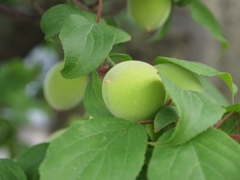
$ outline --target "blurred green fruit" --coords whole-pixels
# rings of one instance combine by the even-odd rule
[[[128,8],[134,20],[139,26],[148,31],[151,31],[156,29],[165,23],[170,14],[172,5],[172,1],[170,0],[129,0],[128,3]]]
[[[156,114],[159,110],[164,104],[166,99],[166,93],[157,70],[154,67],[147,63],[139,61],[126,61],[118,64],[108,71],[103,80],[102,89],[103,100],[111,113],[115,116],[121,118],[135,122],[153,119]]]
[[[64,65],[64,62],[59,62],[50,69],[45,78],[43,87],[45,99],[51,107],[57,110],[66,110],[70,109],[74,107],[82,101],[84,94],[86,86],[87,86],[88,80],[87,76],[80,77],[75,79],[67,79],[63,78],[60,72]]]
[[[154,66],[157,70],[163,74],[173,82],[179,86],[184,89],[189,90],[200,92],[204,92],[204,89],[202,85],[192,72],[180,66],[173,64],[167,63],[163,63],[165,64],[159,64]]]

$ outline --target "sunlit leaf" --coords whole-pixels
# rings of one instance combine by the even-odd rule
[[[9,159],[0,159],[0,179],[3,180],[27,180],[27,179],[23,171],[19,165],[19,164]]]
[[[51,180],[55,179],[60,180],[67,180],[65,179],[74,180],[81,179],[92,180],[96,179],[101,180],[111,179],[118,180],[135,180],[143,165],[147,146],[147,135],[142,125],[133,123],[119,118],[94,118],[90,120],[76,121],[66,132],[52,142],[49,147],[46,157],[40,168],[41,180]]]
[[[169,147],[155,148],[149,166],[148,172],[148,176],[149,180],[163,179],[166,180],[177,180],[181,179],[186,180],[229,180],[235,180],[240,179],[240,146],[226,134],[216,129],[211,128],[206,131],[200,134],[193,139],[186,143],[179,146]],[[158,140],[160,141],[166,141],[164,136]]]

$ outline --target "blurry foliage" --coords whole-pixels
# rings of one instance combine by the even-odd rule
[[[5,62],[0,64],[0,82],[1,86],[0,91],[0,117],[4,118],[10,121],[15,125],[20,124],[28,122],[27,121],[26,113],[29,108],[43,108],[47,105],[41,98],[37,98],[34,94],[29,93],[27,90],[27,85],[30,92],[32,87],[30,83],[37,80],[38,75],[40,71],[39,67],[27,68],[24,65],[22,59],[17,59],[17,58]],[[32,89],[32,91],[37,91],[37,89]],[[40,86],[38,90],[42,90]]]

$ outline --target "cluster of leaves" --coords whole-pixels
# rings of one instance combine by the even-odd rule
[[[60,136],[49,143],[40,144],[32,147],[14,162],[8,159],[0,159],[0,179],[39,179],[39,169],[41,180],[56,179],[62,180],[69,179],[147,179],[151,180],[158,179],[194,179],[205,180],[210,178],[234,180],[240,178],[240,145],[227,134],[238,133],[240,107],[239,103],[229,105],[214,96],[217,90],[210,90],[205,93],[200,93],[182,89],[160,73],[166,90],[177,107],[167,106],[160,110],[154,120],[155,132],[160,134],[160,138],[154,142],[150,142],[145,127],[139,123],[133,123],[113,116],[106,107],[103,101],[101,91],[101,80],[95,69],[102,63],[113,55],[125,60],[129,60],[129,56],[111,51],[115,44],[122,43],[129,41],[131,37],[122,30],[107,24],[102,18],[100,23],[96,23],[97,16],[91,13],[83,11],[73,6],[67,5],[57,5],[46,12],[42,18],[41,27],[48,40],[58,33],[65,53],[65,66],[61,72],[64,78],[73,78],[92,73],[92,79],[87,87],[84,99],[84,106],[92,118],[87,120],[80,120],[75,122]],[[219,76],[227,85],[231,92],[233,101],[237,90],[229,73],[220,72],[204,64],[165,57],[156,57],[154,64],[165,63],[174,63],[189,70],[198,76]],[[189,5],[194,19],[208,28],[218,40],[222,42],[224,50],[227,46],[227,42],[222,35],[220,28],[214,17],[200,1],[194,0],[177,0],[177,5]],[[220,126],[220,130],[212,127],[230,113],[234,116]],[[168,20],[153,38],[158,38],[163,35],[169,25]]]

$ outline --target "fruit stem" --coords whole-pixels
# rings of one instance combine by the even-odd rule
[[[106,59],[107,61],[110,65],[112,67],[116,65],[110,57],[108,56]]]
[[[218,128],[230,117],[235,113],[233,112],[231,112],[225,116],[215,125],[214,124],[214,128]]]
[[[97,19],[97,23],[101,22],[100,21],[102,9],[102,0],[99,0],[98,10]]]

